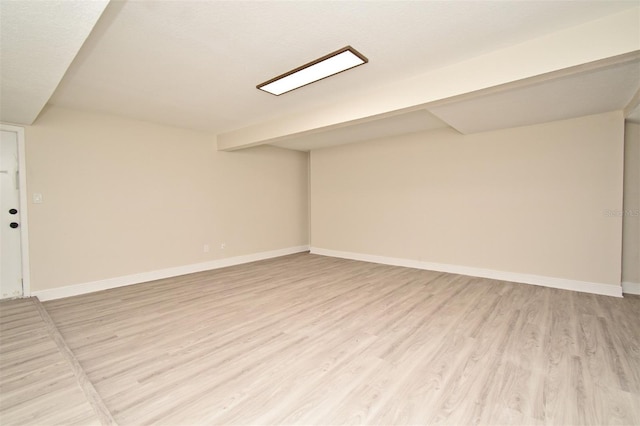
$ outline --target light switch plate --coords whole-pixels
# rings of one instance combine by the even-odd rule
[[[43,195],[40,193],[34,193],[33,196],[33,203],[35,204],[39,204],[43,202]]]

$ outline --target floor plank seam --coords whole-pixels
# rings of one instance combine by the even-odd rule
[[[79,385],[87,400],[95,412],[102,425],[107,426],[117,426],[117,423],[101,397],[89,379],[82,367],[55,324],[42,304],[37,297],[32,297],[31,300],[44,322],[51,337],[56,344],[60,352],[69,364]]]

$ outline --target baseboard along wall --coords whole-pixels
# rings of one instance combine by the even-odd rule
[[[207,262],[112,278],[51,289],[32,292],[31,296],[36,296],[40,301],[52,300],[151,281],[258,261],[307,251],[319,255],[397,266],[451,273],[548,287],[618,297],[622,297],[623,293],[629,294],[640,295],[640,283],[623,282],[620,287],[606,284],[559,278],[509,272],[469,267],[366,254],[333,250],[306,246],[293,247],[215,260]]]
[[[315,247],[311,247],[309,251],[313,254],[382,264],[458,274],[499,280],[575,291],[618,297],[623,297],[623,286],[617,286],[598,283],[567,279],[509,272],[447,264],[436,263],[374,255],[332,250]],[[630,292],[626,293],[639,294]]]
[[[308,251],[310,246],[298,246],[252,254],[219,259],[201,263],[182,266],[112,278],[79,284],[32,292],[31,296],[35,296],[42,301],[53,300],[78,295],[125,286],[136,284],[198,272],[217,269],[262,260]]]

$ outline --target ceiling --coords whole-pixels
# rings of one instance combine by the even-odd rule
[[[591,64],[578,70],[565,70],[556,74],[539,76],[512,84],[507,84],[425,105],[422,109],[388,116],[371,118],[347,125],[277,138],[268,144],[284,148],[305,151],[352,143],[450,127],[464,134],[475,133],[572,118],[618,110],[624,110],[626,106],[634,106],[634,101],[640,102],[640,55],[631,55],[625,59],[617,58],[614,64],[603,63]],[[626,120],[640,124],[640,104],[631,109]]]
[[[381,118],[324,131],[292,136],[270,144],[284,148],[305,151],[352,143],[404,134],[426,131],[449,127],[449,125],[424,109],[388,117]]]
[[[632,122],[635,123],[640,124],[640,105],[635,107],[627,117],[627,120]]]
[[[567,76],[548,79],[541,82],[522,85],[521,87],[499,91],[485,95],[480,94],[469,99],[456,101],[428,109],[432,113],[462,133],[474,133],[564,119],[624,109],[640,86],[640,60],[636,59],[624,63],[576,73]]]
[[[99,0],[88,2],[81,7],[77,7],[71,2],[46,1],[41,2],[13,1],[1,0],[0,8],[0,121],[22,124],[31,124],[36,118],[51,96],[108,3],[108,0]]]
[[[312,115],[319,109],[329,110],[378,89],[502,49],[509,48],[638,7],[637,1],[340,1],[111,1],[100,16],[99,2],[52,0],[45,2],[14,2],[0,0],[1,52],[2,71],[0,93],[3,100],[0,120],[30,125],[44,106],[18,95],[29,92],[25,84],[16,90],[4,70],[10,64],[14,76],[38,73],[31,81],[47,81],[46,87],[35,88],[41,98],[54,105],[104,113],[209,132],[217,135],[279,120],[305,112]],[[511,125],[515,118],[491,117],[490,110],[499,107],[515,115],[549,119],[547,104],[555,105],[554,94],[567,92],[577,110],[587,101],[586,112],[609,108],[624,108],[621,99],[631,97],[638,86],[632,75],[636,67],[575,76],[488,95],[419,109],[400,110],[364,121],[350,121],[330,128],[294,133],[265,142],[288,148],[306,150],[403,132],[425,130],[449,124],[462,132]],[[348,44],[353,46],[370,59],[368,64],[278,97],[259,91],[255,85]],[[33,29],[41,36],[29,47]],[[619,86],[613,90],[601,82],[611,80]],[[68,22],[53,20],[60,15],[68,15]],[[76,37],[63,37],[72,27]],[[26,56],[29,50],[48,54]],[[530,109],[519,113],[512,105]],[[35,15],[41,18],[32,22],[26,18]],[[595,83],[600,91],[588,91]],[[24,51],[22,56],[9,52]],[[480,119],[478,112],[489,115]]]

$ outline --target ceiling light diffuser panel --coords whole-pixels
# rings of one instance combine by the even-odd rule
[[[295,89],[323,79],[358,66],[367,63],[368,59],[351,47],[352,46],[348,46],[281,75],[256,86],[259,89],[277,96]]]

